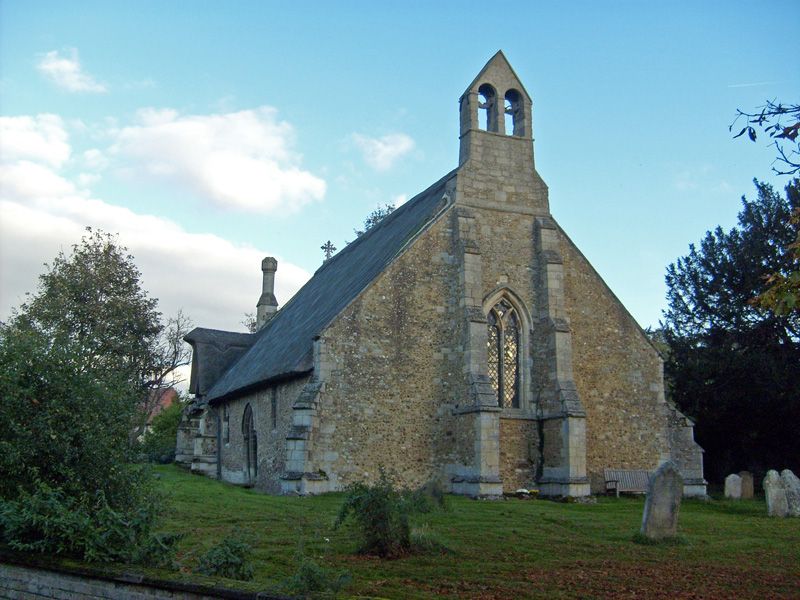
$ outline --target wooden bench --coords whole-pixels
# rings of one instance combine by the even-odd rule
[[[645,470],[634,470],[612,469],[604,469],[604,475],[607,493],[614,490],[618,498],[620,492],[637,493],[646,493],[650,478],[652,473]]]

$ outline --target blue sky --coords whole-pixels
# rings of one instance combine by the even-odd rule
[[[644,2],[498,3],[495,8],[485,2],[53,2],[5,0],[0,5],[0,170],[0,319],[34,287],[43,262],[78,240],[85,224],[116,232],[137,258],[146,285],[168,315],[182,307],[198,325],[237,329],[244,313],[252,312],[260,291],[260,257],[269,254],[279,258],[276,295],[282,304],[322,262],[321,244],[330,239],[340,249],[376,205],[410,198],[456,166],[458,151],[457,99],[488,59],[502,48],[532,96],[536,167],[549,186],[552,213],[643,327],[656,324],[664,307],[664,269],[713,226],[733,226],[742,194],[752,195],[754,176],[782,188],[788,179],[771,174],[772,151],[765,142],[732,141],[728,129],[737,108],[754,108],[768,99],[799,101],[800,2]]]

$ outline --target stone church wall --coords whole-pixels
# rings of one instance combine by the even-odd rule
[[[246,482],[244,441],[242,425],[245,407],[249,403],[253,412],[257,437],[258,471],[255,487],[273,493],[280,493],[280,476],[284,473],[286,437],[292,421],[292,405],[307,381],[309,377],[302,377],[262,389],[256,392],[227,402],[229,426],[229,441],[221,444],[222,479],[232,483],[242,484]],[[275,420],[276,427],[272,427],[271,399],[273,387],[277,390],[276,400],[277,412]],[[218,405],[216,409],[222,415],[224,406]]]
[[[451,287],[457,275],[451,252],[451,220],[445,214],[425,232],[323,332],[322,339],[331,368],[318,408],[319,429],[314,435],[311,468],[322,470],[331,477],[331,488],[336,489],[356,480],[375,480],[379,465],[393,471],[404,485],[416,486],[441,475],[444,464],[472,461],[463,452],[465,442],[471,443],[471,432],[460,426],[452,414],[453,404],[463,379],[461,343]]]
[[[535,487],[536,472],[540,462],[538,423],[534,420],[506,418],[500,417],[500,474],[503,484],[503,492],[512,492],[521,488],[529,489]]]
[[[560,231],[565,278],[566,309],[570,319],[575,383],[587,414],[586,423],[587,472],[590,478],[593,493],[604,489],[603,468],[655,469],[661,460],[669,459],[668,407],[664,399],[661,359],[635,321],[568,237]]]

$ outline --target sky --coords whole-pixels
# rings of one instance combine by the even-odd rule
[[[114,233],[135,257],[145,287],[168,317],[181,310],[199,326],[241,331],[245,313],[253,313],[261,290],[260,258],[277,257],[276,296],[283,305],[321,264],[327,239],[341,250],[376,206],[403,203],[458,165],[458,98],[492,55],[502,49],[532,97],[536,168],[549,187],[551,212],[642,327],[657,325],[665,305],[664,270],[714,226],[733,227],[743,196],[754,197],[753,177],[782,189],[789,179],[771,173],[774,153],[766,141],[732,140],[729,128],[738,108],[751,110],[769,100],[800,101],[799,37],[800,1],[742,2],[501,2],[439,2],[97,1],[0,0],[0,321],[34,289],[45,264],[80,240],[87,225]]]

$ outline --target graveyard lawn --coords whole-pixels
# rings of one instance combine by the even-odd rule
[[[184,578],[200,553],[234,530],[252,547],[256,579],[246,584],[229,580],[213,580],[220,585],[250,590],[268,590],[295,572],[299,551],[327,567],[349,571],[353,579],[341,597],[418,598],[679,598],[797,598],[800,594],[800,519],[767,518],[763,499],[736,501],[683,501],[680,510],[678,544],[643,545],[631,541],[641,525],[643,498],[599,498],[597,504],[566,504],[543,500],[478,501],[449,496],[450,510],[417,516],[413,522],[444,543],[451,552],[386,560],[356,555],[357,537],[350,527],[332,528],[343,494],[330,494],[314,497],[276,497],[188,474],[174,466],[158,467],[161,484],[171,498],[163,529],[185,534],[177,555],[185,573],[150,572],[161,577]]]

